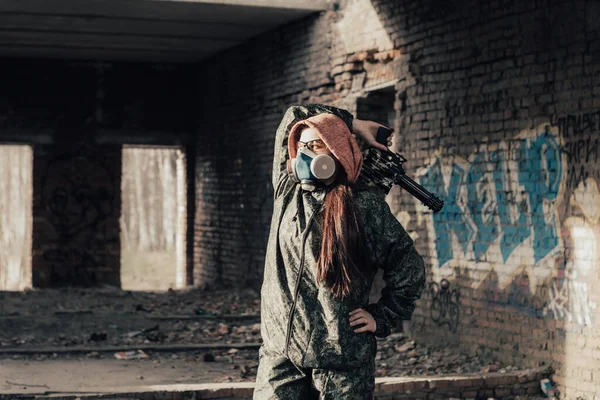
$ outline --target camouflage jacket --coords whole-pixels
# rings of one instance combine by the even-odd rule
[[[376,337],[387,337],[398,319],[410,319],[425,283],[425,273],[423,259],[414,248],[413,241],[391,212],[387,203],[364,185],[358,183],[352,187],[364,228],[372,263],[366,288],[370,288],[377,269],[382,268],[386,285],[377,304],[368,304],[368,290],[360,295],[358,300],[336,300],[327,288],[316,280],[316,267],[321,241],[321,209],[325,196],[325,189],[306,192],[288,177],[286,164],[288,159],[287,142],[288,132],[295,122],[323,112],[333,113],[343,119],[351,130],[353,117],[347,111],[332,107],[313,104],[289,107],[276,133],[273,171],[274,207],[266,255],[261,293],[261,334],[263,341],[263,350],[271,354],[286,356],[298,366],[310,368],[326,368],[355,367],[376,356]],[[355,333],[349,322],[349,312],[360,307],[364,308],[372,314],[377,324],[376,332]]]

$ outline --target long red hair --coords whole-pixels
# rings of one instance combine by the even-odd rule
[[[365,290],[366,284],[365,272],[370,268],[368,252],[364,231],[352,190],[347,180],[347,176],[344,170],[340,168],[336,181],[327,191],[325,199],[322,223],[322,237],[320,254],[317,264],[317,281],[322,282],[328,287],[336,298],[350,297],[356,299]]]

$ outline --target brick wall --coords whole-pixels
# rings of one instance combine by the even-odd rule
[[[196,150],[197,199],[195,224],[194,281],[205,287],[259,285],[262,280],[262,267],[272,207],[271,165],[274,140],[273,133],[288,105],[311,98],[332,101],[334,89],[329,74],[331,24],[327,18],[320,19],[313,17],[289,25],[276,35],[267,34],[210,60],[201,66],[198,83],[200,95],[200,129]]]
[[[312,17],[257,38],[202,65],[197,85],[205,95],[202,138],[210,137],[205,155],[197,157],[198,182],[217,196],[196,202],[195,279],[210,285],[259,285],[272,207],[270,173],[274,132],[284,111],[290,103],[314,101],[341,106],[360,115],[383,115],[367,99],[382,98],[382,109],[389,108],[389,94],[392,90],[396,149],[409,158],[407,169],[412,177],[447,201],[443,212],[434,216],[397,187],[387,199],[394,213],[413,236],[428,265],[429,286],[418,306],[411,329],[431,343],[459,345],[474,353],[489,353],[510,362],[531,366],[552,365],[557,371],[554,377],[566,398],[592,398],[600,388],[593,377],[600,373],[600,337],[597,332],[600,222],[598,147],[600,124],[600,38],[597,1],[417,1],[350,0],[340,3],[340,10]],[[196,151],[202,152],[201,138]]]
[[[119,285],[120,243],[119,234],[121,163],[121,144],[157,144],[189,146],[195,122],[191,110],[190,78],[185,68],[137,64],[86,63],[40,60],[2,60],[2,96],[0,100],[0,141],[31,144],[34,150],[33,187],[33,243],[32,278],[34,287]]]
[[[402,89],[406,92],[406,110],[398,113],[404,140],[403,150],[411,160],[418,181],[447,200],[443,213],[433,216],[418,204],[408,223],[430,268],[430,287],[415,316],[414,328],[441,344],[459,343],[473,352],[491,352],[506,362],[537,366],[550,364],[558,370],[555,378],[568,398],[592,398],[600,386],[591,379],[600,366],[595,305],[598,301],[598,244],[597,137],[600,126],[599,101],[593,99],[599,84],[600,59],[597,23],[590,23],[599,10],[592,2],[455,2],[433,12],[402,7],[396,12],[382,4],[382,12],[390,16],[389,25],[400,34],[394,45],[409,59],[409,68],[414,84]]]

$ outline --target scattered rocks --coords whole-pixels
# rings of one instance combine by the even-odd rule
[[[137,345],[152,343],[177,344],[222,343],[257,343],[261,341],[259,320],[250,318],[224,319],[219,315],[247,316],[260,314],[259,292],[250,289],[237,291],[228,290],[205,292],[200,290],[172,291],[165,293],[131,292],[110,289],[100,290],[74,288],[69,290],[35,289],[26,293],[12,292],[0,292],[1,316],[19,319],[19,323],[4,324],[0,337],[0,346],[8,347],[21,346],[66,346],[83,345],[90,351],[80,356],[89,359],[109,359],[115,357],[113,353],[105,353],[95,350],[100,346],[127,346],[135,349]],[[498,363],[486,351],[471,356],[452,348],[430,348],[396,331],[384,339],[377,339],[376,376],[401,376],[501,372],[510,372],[520,368]],[[155,365],[163,363],[182,362],[207,363],[206,368],[215,368],[208,363],[230,363],[232,374],[221,377],[215,382],[254,381],[258,367],[258,351],[232,348],[206,351],[176,352],[147,352],[146,358],[140,352],[124,353],[120,356]],[[78,357],[77,355],[55,354],[27,356],[36,360]],[[47,323],[49,316],[59,322]],[[14,355],[15,360],[24,356]]]
[[[0,292],[0,317],[16,318],[15,322],[6,325],[0,334],[0,347],[74,346],[79,344],[88,346],[125,345],[132,346],[151,343],[175,343],[260,342],[259,312],[260,308],[259,292],[250,289],[233,292],[228,290],[209,292],[198,290],[171,291],[166,293],[131,292],[104,288],[92,289],[71,288],[67,290],[61,289],[30,290],[27,294],[16,292]],[[256,316],[256,318],[232,319],[227,320],[219,319],[218,315],[233,315]],[[160,320],[160,330],[157,324]]]
[[[220,335],[227,335],[230,331],[230,326],[224,323],[219,323],[216,329],[216,333]]]
[[[394,333],[386,338],[377,340],[378,350],[376,357],[377,367],[376,376],[401,376],[426,375],[477,373],[492,372],[501,370],[508,371],[519,370],[513,366],[502,366],[498,363],[490,362],[488,357],[476,356],[471,356],[455,349],[446,348],[442,349],[430,348],[406,337],[401,333]]]
[[[414,349],[415,342],[414,341],[410,341],[400,345],[396,344],[394,345],[394,349],[399,353],[404,353],[410,350]]]

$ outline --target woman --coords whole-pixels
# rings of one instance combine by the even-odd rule
[[[387,149],[374,140],[379,124],[369,121],[354,120],[349,112],[337,108],[314,104],[289,107],[277,131],[273,167],[274,207],[261,292],[261,334],[263,343],[259,351],[259,365],[253,399],[372,399],[374,389],[375,357],[377,347],[375,337],[387,337],[398,319],[410,319],[425,282],[424,260],[416,251],[410,237],[390,211],[389,206],[358,179],[362,163],[362,155],[351,132],[375,147]],[[377,268],[383,268],[386,286],[378,303],[368,304],[369,292]]]

